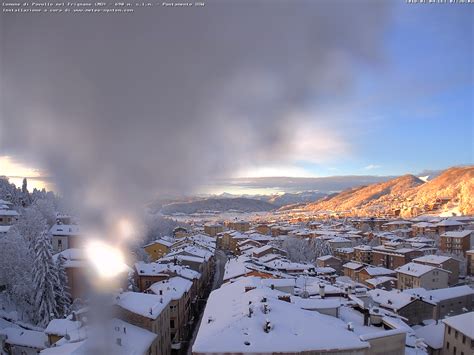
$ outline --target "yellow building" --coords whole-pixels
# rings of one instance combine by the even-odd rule
[[[189,236],[189,233],[187,229],[183,227],[176,227],[173,231],[173,236],[177,239],[183,238]]]
[[[168,240],[162,239],[158,239],[144,246],[144,249],[149,256],[151,260],[151,261],[155,261],[170,252],[170,250],[174,243]]]
[[[219,224],[218,224],[209,223],[204,225],[204,232],[210,236],[215,236],[223,231],[223,226]]]

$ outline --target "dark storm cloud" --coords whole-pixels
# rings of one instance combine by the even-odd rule
[[[249,161],[255,164],[285,152],[289,145],[290,114],[334,95],[343,95],[351,89],[355,64],[378,65],[382,36],[388,19],[386,6],[377,1],[228,1],[208,2],[204,8],[181,9],[160,7],[127,15],[2,15],[1,72],[2,77],[1,148],[5,153],[40,162],[58,181],[58,186],[69,195],[73,195],[76,203],[88,207],[131,208],[161,192],[186,192],[211,177],[222,176]]]

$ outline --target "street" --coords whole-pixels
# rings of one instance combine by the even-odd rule
[[[212,291],[220,287],[223,281],[224,273],[224,268],[227,261],[227,257],[222,250],[217,250],[216,253],[215,271],[214,278],[212,286]],[[189,341],[189,347],[188,345],[187,355],[192,355],[192,347],[197,336],[200,325],[204,311],[205,307],[204,307],[200,315],[196,325],[193,331],[192,337]]]

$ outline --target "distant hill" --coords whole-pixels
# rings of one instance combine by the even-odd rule
[[[458,210],[460,214],[466,215],[470,214],[474,214],[474,167],[455,167],[446,170],[439,175],[424,184],[417,189],[408,192],[408,197],[418,204],[432,204],[436,199],[449,200],[446,204],[445,209],[449,209],[450,207],[454,210]]]
[[[457,167],[446,170],[431,180],[426,182],[413,175],[405,175],[385,182],[349,189],[328,197],[324,200],[306,205],[306,209],[314,211],[325,211],[344,212],[350,215],[368,216],[369,215],[398,213],[402,216],[411,216],[423,213],[451,211],[458,214],[474,214],[474,167]]]
[[[254,212],[263,211],[269,211],[275,209],[276,206],[265,201],[247,198],[208,198],[194,201],[173,203],[162,206],[161,213],[169,215],[176,213],[182,213],[189,214],[198,212],[213,211],[223,212],[228,211]]]
[[[289,205],[293,205],[297,204],[315,202],[327,196],[327,194],[322,192],[316,191],[303,191],[305,192],[291,193],[287,193],[276,195],[269,196],[267,202],[279,207]]]

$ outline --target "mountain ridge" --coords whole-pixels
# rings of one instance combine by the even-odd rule
[[[452,211],[457,214],[474,214],[474,166],[454,167],[445,170],[431,180],[425,181],[411,174],[404,175],[387,181],[348,189],[317,202],[305,205],[305,209],[316,212],[320,211],[330,211],[352,215],[366,216],[373,215],[388,215],[392,214],[407,217],[437,210],[444,211]]]

